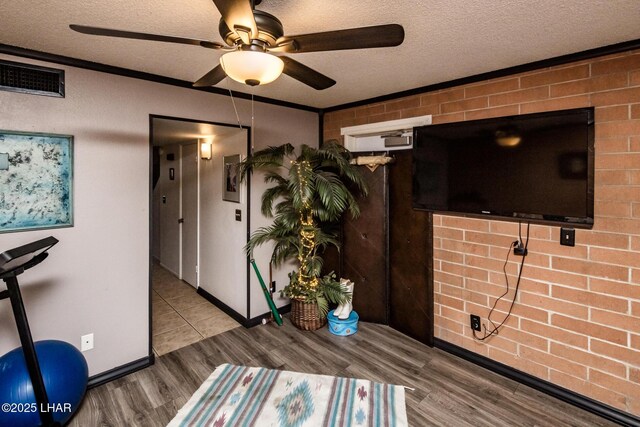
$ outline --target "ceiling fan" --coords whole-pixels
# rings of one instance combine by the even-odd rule
[[[70,28],[75,31],[86,34],[194,45],[227,52],[220,59],[220,64],[194,83],[195,87],[214,86],[227,76],[251,86],[268,83],[276,79],[282,73],[318,90],[326,89],[336,84],[334,80],[282,54],[287,54],[339,50],[398,46],[404,41],[404,28],[396,24],[381,25],[290,36],[285,36],[282,24],[274,15],[253,8],[262,0],[212,0],[222,16],[219,25],[219,32],[226,45],[217,42],[172,36],[152,34],[72,24]]]

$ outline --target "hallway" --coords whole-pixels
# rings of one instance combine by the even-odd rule
[[[154,263],[152,274],[152,302],[153,316],[152,321],[153,349],[157,356],[162,355],[191,344],[240,326],[237,322],[197,293],[196,289],[179,279],[158,264]]]

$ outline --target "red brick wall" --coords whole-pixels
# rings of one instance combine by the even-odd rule
[[[634,51],[393,100],[325,114],[325,139],[340,138],[341,127],[429,114],[433,114],[433,123],[439,123],[590,106],[595,106],[595,224],[592,230],[576,230],[576,247],[559,246],[559,227],[533,225],[519,293],[512,315],[499,335],[481,343],[473,339],[469,325],[469,313],[479,314],[484,322],[494,301],[505,289],[502,267],[509,245],[517,237],[518,227],[516,223],[434,215],[434,247],[435,332],[438,337],[538,377],[633,414],[640,415],[640,51]],[[515,284],[519,258],[511,256],[508,268],[511,285]],[[511,291],[498,307],[501,311],[496,317],[500,322],[512,296]]]

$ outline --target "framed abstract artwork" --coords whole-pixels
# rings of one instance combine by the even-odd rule
[[[240,201],[239,165],[240,161],[240,154],[225,156],[223,158],[223,200],[239,203]]]
[[[63,135],[9,131],[0,130],[0,233],[73,226],[73,136]]]

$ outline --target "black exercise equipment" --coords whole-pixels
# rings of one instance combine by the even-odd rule
[[[5,282],[7,289],[0,292],[0,301],[9,297],[22,347],[0,357],[9,368],[18,368],[4,373],[6,377],[3,381],[3,389],[17,384],[4,384],[12,378],[20,376],[19,372],[25,372],[19,353],[23,354],[33,391],[30,399],[34,398],[41,426],[52,427],[59,426],[71,417],[72,411],[62,415],[49,410],[52,406],[46,389],[50,389],[54,407],[57,394],[59,399],[63,394],[67,401],[70,391],[73,395],[74,406],[78,406],[86,389],[87,369],[86,361],[79,351],[69,344],[61,341],[41,341],[34,345],[17,278],[21,274],[40,263],[47,258],[49,249],[59,242],[53,237],[49,237],[0,253],[0,278]],[[38,419],[32,409],[11,419],[11,424],[30,425],[37,425]],[[59,376],[57,381],[51,369],[47,369],[52,359],[52,353],[56,357],[64,356],[65,370],[57,366],[52,370]],[[73,377],[60,382],[61,372]],[[40,365],[36,351],[36,346],[45,364]],[[25,374],[20,380],[23,392],[26,379]],[[3,405],[3,417],[10,417],[14,415],[8,414]],[[17,403],[13,402],[0,402],[4,404]],[[75,381],[75,386],[68,381]],[[74,376],[72,372],[81,373]],[[18,405],[24,405],[23,401]]]

